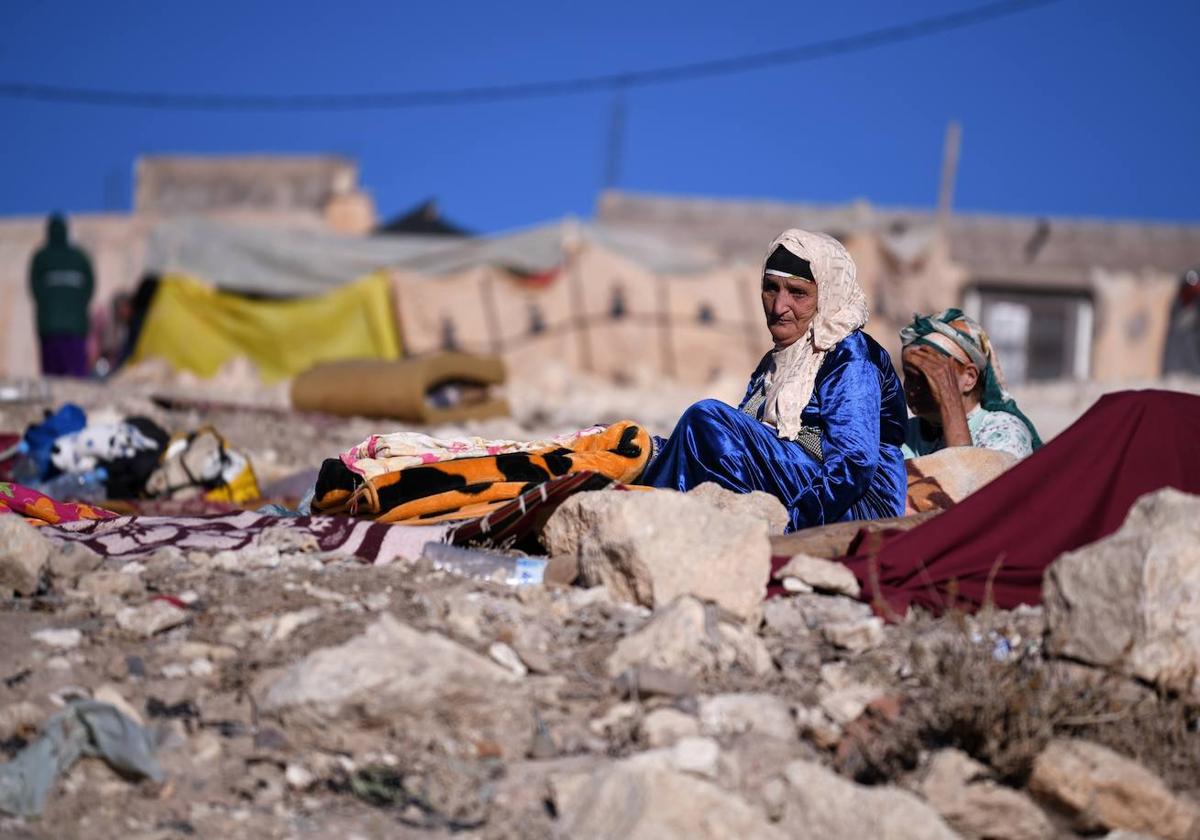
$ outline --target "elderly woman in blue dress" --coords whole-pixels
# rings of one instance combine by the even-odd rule
[[[713,399],[696,403],[683,414],[669,440],[656,439],[657,451],[640,483],[685,491],[708,481],[738,492],[763,491],[777,496],[789,511],[789,531],[840,521],[900,516],[904,513],[906,478],[902,452],[907,414],[902,386],[886,351],[862,330],[869,314],[865,294],[857,282],[854,262],[843,246],[832,237],[795,229],[786,231],[771,244],[762,272],[762,305],[774,347],[757,366],[738,409]]]

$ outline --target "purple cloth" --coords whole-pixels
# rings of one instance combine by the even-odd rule
[[[85,378],[90,374],[87,355],[86,336],[59,334],[57,335],[40,335],[41,367],[43,375]]]

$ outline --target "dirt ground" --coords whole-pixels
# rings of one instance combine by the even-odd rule
[[[1053,737],[1068,735],[1095,739],[1140,760],[1185,794],[1200,795],[1200,754],[1194,707],[1126,681],[1111,683],[1086,669],[1050,662],[1042,655],[1040,609],[932,619],[920,616],[884,630],[877,642],[859,650],[838,646],[820,633],[821,623],[869,614],[864,606],[841,596],[803,595],[771,602],[751,627],[770,653],[771,668],[757,675],[737,666],[705,670],[677,684],[644,691],[615,680],[604,665],[619,641],[647,624],[649,609],[616,602],[605,591],[551,586],[514,587],[456,577],[422,563],[381,566],[297,551],[271,565],[229,564],[211,555],[166,549],[134,564],[99,559],[57,564],[37,595],[0,601],[0,760],[13,757],[70,697],[90,696],[116,703],[157,733],[166,782],[128,781],[95,758],[82,759],[56,783],[41,818],[0,818],[0,836],[19,838],[346,838],[467,836],[547,838],[563,834],[547,784],[552,775],[589,769],[649,749],[647,719],[667,708],[694,718],[707,698],[734,693],[777,698],[798,722],[787,738],[727,730],[713,736],[738,768],[732,787],[756,804],[767,779],[791,759],[816,760],[863,784],[893,783],[914,790],[932,750],[953,745],[983,762],[1016,791],[1026,785],[1033,756]],[[261,710],[266,689],[309,654],[353,641],[385,614],[418,631],[433,631],[483,658],[504,663],[496,645],[516,651],[521,688],[533,709],[527,732],[509,733],[521,752],[476,740],[463,752],[462,728],[487,727],[489,712],[457,705],[450,686],[423,726],[390,725],[358,704],[310,718]],[[283,408],[282,392],[244,382],[206,388],[148,376],[113,385],[53,382],[48,400],[0,405],[0,429],[19,431],[45,409],[71,399],[90,410],[147,415],[174,433],[210,424],[250,456],[264,485],[318,464],[381,429],[378,421],[297,415]],[[516,417],[453,430],[493,437],[533,436],[616,419],[640,407],[653,431],[666,433],[679,410],[705,393],[560,384],[515,387]],[[122,629],[113,616],[161,596],[186,604],[186,622],[147,637]],[[1085,400],[1066,388],[1026,408],[1033,417],[1068,417]],[[44,629],[77,629],[79,643],[57,648],[31,638]],[[1075,836],[1058,815],[1050,814],[1062,836]],[[844,706],[846,721],[829,721]],[[180,408],[182,399],[208,402]]]

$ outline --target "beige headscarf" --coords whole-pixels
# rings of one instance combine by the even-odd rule
[[[768,249],[767,260],[780,244],[793,254],[809,261],[817,287],[817,310],[806,334],[782,350],[773,351],[775,364],[765,377],[766,395],[763,419],[775,426],[780,438],[793,440],[800,431],[802,413],[811,398],[817,374],[827,352],[868,321],[869,311],[865,294],[856,280],[856,268],[852,258],[840,242],[827,235],[791,228],[779,236]]]

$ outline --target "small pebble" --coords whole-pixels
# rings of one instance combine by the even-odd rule
[[[316,779],[313,773],[301,765],[295,764],[288,764],[285,771],[285,779],[290,788],[297,790],[304,790],[309,788],[315,783]]]
[[[528,674],[528,669],[517,654],[509,645],[499,641],[492,643],[488,650],[489,655],[494,661],[508,669],[517,676],[523,677]]]
[[[76,647],[82,642],[82,634],[80,630],[73,628],[49,628],[32,633],[32,639],[54,648],[65,649],[71,649]]]
[[[64,670],[70,670],[72,666],[69,660],[62,656],[55,656],[50,658],[46,661],[46,665],[49,669],[61,671]]]
[[[214,671],[214,667],[211,661],[205,658],[196,658],[190,664],[188,668],[189,673],[195,677],[206,677],[211,675]]]

